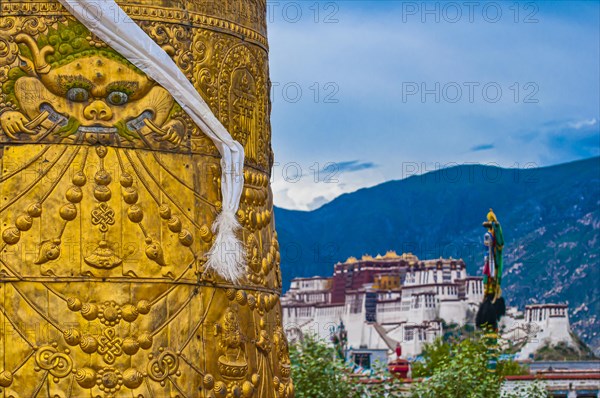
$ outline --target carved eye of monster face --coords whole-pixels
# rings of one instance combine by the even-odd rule
[[[74,87],[74,88],[69,89],[66,96],[68,100],[75,102],[86,102],[89,98],[89,93],[86,89],[78,87]]]
[[[119,91],[114,91],[110,93],[109,93],[107,97],[106,98],[108,103],[109,103],[116,106],[123,105],[128,102],[128,97],[127,93]]]

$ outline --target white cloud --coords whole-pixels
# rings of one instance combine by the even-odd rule
[[[285,172],[282,168],[275,168],[273,173],[272,184],[275,205],[282,208],[301,210],[312,210],[334,199],[342,194],[352,192],[364,187],[376,185],[385,181],[384,176],[376,169],[366,169],[359,171],[347,173],[343,172],[330,175],[325,178],[322,176],[317,176],[309,170],[300,178],[295,177],[289,178],[284,178]]]
[[[585,127],[590,127],[595,126],[598,122],[596,118],[591,118],[593,119],[586,119],[568,123],[569,127],[570,127],[578,130]]]

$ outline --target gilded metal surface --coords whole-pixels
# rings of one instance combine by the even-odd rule
[[[182,1],[139,0],[118,2],[134,22],[121,15],[124,23],[138,23],[179,65],[235,139],[244,145],[247,156],[245,167],[246,183],[238,216],[243,226],[242,238],[247,248],[247,278],[238,286],[230,285],[203,268],[213,237],[210,227],[221,206],[219,154],[209,139],[199,130],[168,93],[88,31],[54,1],[0,1],[0,167],[0,361],[0,394],[4,397],[243,397],[278,398],[293,397],[287,342],[281,326],[279,252],[273,220],[269,172],[271,164],[269,83],[264,0]]]

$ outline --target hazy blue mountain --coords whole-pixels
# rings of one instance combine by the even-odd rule
[[[509,304],[523,307],[526,303],[545,302],[569,303],[574,329],[598,352],[600,345],[600,157],[545,168],[509,169],[478,165],[458,166],[383,184],[344,195],[318,209],[309,212],[274,209],[281,250],[284,290],[288,290],[290,280],[296,276],[332,275],[333,264],[350,256],[385,254],[387,250],[413,253],[422,258],[452,257],[465,259],[470,274],[478,276],[482,264],[483,248],[481,241],[484,230],[481,225],[489,209],[493,208],[503,227],[506,243],[504,292]]]

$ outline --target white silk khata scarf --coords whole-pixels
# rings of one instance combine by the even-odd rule
[[[167,90],[196,124],[214,143],[221,155],[221,188],[223,200],[221,213],[217,216],[212,228],[217,237],[208,254],[207,269],[213,269],[220,275],[229,281],[236,282],[243,275],[245,268],[245,257],[243,245],[236,236],[241,227],[236,216],[244,183],[243,176],[244,152],[243,146],[232,138],[227,130],[216,117],[201,96],[166,52],[158,45],[135,23],[127,15],[113,0],[59,0],[68,11],[98,37]]]

